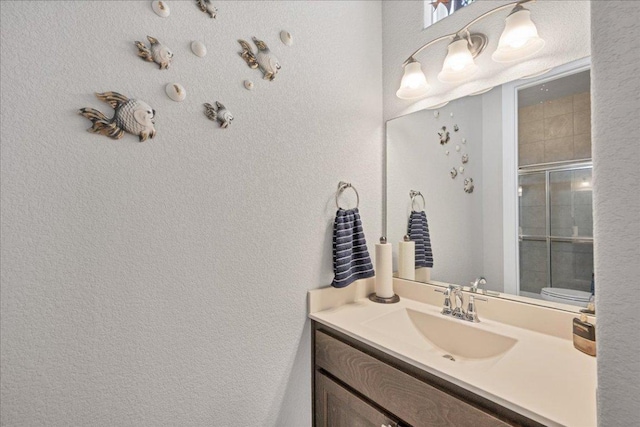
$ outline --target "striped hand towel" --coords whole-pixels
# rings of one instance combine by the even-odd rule
[[[374,276],[374,269],[369,255],[358,209],[345,210],[341,208],[337,211],[334,224],[333,245],[333,255],[334,271],[335,277],[332,283],[332,287],[342,288],[347,286],[356,280]]]
[[[426,214],[424,211],[412,211],[408,223],[408,234],[411,240],[415,242],[415,268],[424,267],[433,267],[433,257],[429,232]]]

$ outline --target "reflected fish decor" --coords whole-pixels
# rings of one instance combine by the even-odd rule
[[[254,53],[249,43],[241,39],[238,40],[242,48],[242,52],[238,53],[245,61],[250,68],[254,69],[259,68],[263,74],[263,79],[273,81],[281,68],[278,60],[264,42],[254,37],[251,38],[258,49],[257,53]]]
[[[217,17],[217,13],[218,11],[216,7],[214,7],[210,0],[196,0],[196,3],[199,7],[202,12],[207,13],[210,17],[210,18],[214,19]]]
[[[205,109],[205,113],[206,117],[213,121],[218,121],[221,128],[227,128],[232,120],[233,120],[233,116],[229,110],[221,103],[216,101],[216,107],[215,107],[208,103],[204,103]]]
[[[159,65],[159,69],[168,69],[173,59],[173,53],[165,46],[160,43],[156,38],[149,36],[146,37],[150,43],[150,47],[148,47],[143,43],[139,41],[134,42],[138,49],[138,56],[149,62],[154,62]]]
[[[471,193],[474,191],[474,187],[473,180],[472,178],[465,178],[464,183],[464,191],[467,193]]]
[[[88,130],[89,132],[102,134],[113,139],[121,139],[126,132],[139,136],[139,141],[142,142],[154,137],[156,133],[154,126],[155,112],[148,104],[142,101],[134,99],[130,99],[116,92],[106,92],[102,93],[96,93],[97,98],[107,103],[116,111],[111,119],[101,112],[92,108],[81,108],[78,113],[91,121],[92,125]]]
[[[450,140],[450,134],[447,130],[446,126],[443,126],[440,132],[438,132],[440,143],[442,145],[443,145],[447,144]]]

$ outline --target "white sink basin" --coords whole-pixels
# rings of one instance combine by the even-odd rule
[[[431,314],[406,308],[389,313],[363,323],[363,325],[374,329],[380,333],[397,338],[411,345],[423,347],[431,351],[437,351],[451,356],[456,360],[479,360],[496,358],[505,354],[517,343],[516,339],[487,330],[478,324],[474,324],[458,319],[451,318],[438,313]]]

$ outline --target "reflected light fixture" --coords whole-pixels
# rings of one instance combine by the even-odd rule
[[[409,100],[417,99],[426,96],[430,88],[425,75],[422,70],[422,65],[415,59],[416,55],[433,44],[446,39],[450,40],[447,55],[444,61],[441,71],[438,75],[438,80],[447,83],[458,83],[468,79],[478,72],[479,68],[474,62],[474,58],[482,53],[488,42],[488,37],[480,33],[470,33],[469,29],[473,24],[498,11],[512,7],[513,9],[506,19],[505,28],[500,38],[497,49],[492,55],[492,59],[497,62],[511,62],[527,58],[539,52],[544,46],[545,42],[538,35],[537,29],[530,18],[530,11],[521,5],[536,0],[522,0],[502,5],[479,16],[457,32],[440,37],[425,44],[414,52],[403,64],[404,71],[399,90],[395,93],[398,98]]]

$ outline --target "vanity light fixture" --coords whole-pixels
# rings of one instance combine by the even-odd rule
[[[511,62],[527,58],[539,52],[545,46],[545,41],[538,36],[537,28],[530,18],[530,11],[518,3],[506,19],[506,23],[505,28],[499,40],[498,48],[492,55],[492,59],[497,62],[502,63]]]
[[[424,96],[429,91],[430,87],[421,68],[421,64],[411,57],[404,66],[404,74],[402,78],[400,87],[396,93],[397,97],[403,99],[415,99]]]
[[[522,0],[500,6],[481,15],[455,33],[449,34],[430,41],[419,48],[403,63],[404,71],[400,86],[396,94],[398,98],[410,100],[424,97],[428,92],[430,87],[424,74],[420,63],[414,57],[428,47],[440,41],[449,39],[448,52],[441,71],[438,75],[438,80],[447,83],[457,83],[466,80],[475,74],[480,69],[473,60],[487,47],[488,39],[486,35],[479,33],[470,33],[469,29],[473,24],[498,11],[512,7],[514,8],[506,19],[505,28],[500,38],[498,49],[492,54],[492,59],[497,62],[510,62],[528,58],[541,50],[546,42],[538,36],[537,30],[530,18],[530,12],[521,5],[537,0]]]
[[[438,75],[438,80],[447,83],[455,83],[463,81],[469,78],[477,72],[479,68],[474,61],[474,57],[470,49],[474,47],[469,34],[468,38],[462,38],[458,36],[448,45],[448,53],[444,61],[442,70]],[[486,46],[486,37],[481,43]],[[485,37],[478,34],[474,36],[481,38]],[[476,49],[476,56],[479,52]]]

